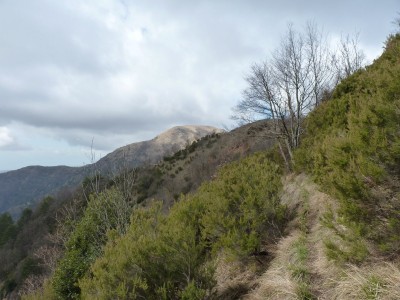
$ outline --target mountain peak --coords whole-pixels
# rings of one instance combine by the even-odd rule
[[[221,132],[224,130],[209,126],[202,126],[189,125],[185,126],[176,126],[162,133],[151,140],[133,143],[119,148],[102,158],[96,163],[82,167],[77,168],[62,166],[47,167],[37,166],[30,166],[17,170],[0,174],[0,213],[7,211],[12,211],[13,207],[17,208],[16,212],[12,214],[15,216],[20,212],[20,208],[25,206],[29,203],[35,203],[47,195],[55,194],[59,190],[64,187],[73,187],[79,184],[85,176],[89,176],[95,172],[101,172],[104,176],[116,174],[123,168],[133,168],[148,164],[153,164],[158,162],[165,156],[171,155],[196,140],[216,132]]]
[[[178,143],[181,144],[190,143],[206,135],[214,133],[218,133],[223,132],[223,130],[215,127],[210,126],[196,125],[186,125],[182,126],[176,126],[169,129],[160,134],[153,139],[154,142],[162,144]]]

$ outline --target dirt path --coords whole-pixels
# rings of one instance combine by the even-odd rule
[[[296,216],[287,229],[287,235],[278,242],[274,251],[272,260],[268,268],[254,283],[255,288],[239,299],[253,300],[270,299],[284,300],[289,299],[347,300],[362,299],[400,299],[400,261],[388,262],[384,260],[371,257],[361,265],[343,264],[335,263],[327,259],[325,241],[333,241],[345,250],[346,246],[337,234],[327,226],[322,224],[329,211],[332,224],[342,232],[352,233],[347,228],[337,222],[338,201],[319,191],[317,186],[305,174],[286,178],[284,184],[284,190],[281,199]],[[368,248],[368,241],[364,240],[364,241]]]
[[[258,287],[246,295],[241,299],[325,299],[323,297],[325,286],[329,272],[323,250],[324,228],[320,225],[320,221],[329,206],[334,204],[327,195],[318,191],[317,186],[310,181],[305,175],[298,175],[286,179],[284,184],[285,188],[282,196],[282,201],[287,205],[289,209],[296,212],[296,217],[288,227],[288,234],[280,240],[276,248],[273,259],[267,271],[259,278]]]
[[[235,272],[236,276],[234,280],[227,278],[227,284],[234,282],[236,287],[241,288],[238,294],[231,293],[226,299],[262,300],[266,299],[287,300],[297,299],[306,300],[316,299],[320,300],[387,299],[400,299],[400,262],[388,262],[377,259],[369,259],[361,265],[341,264],[328,260],[326,242],[328,241],[336,243],[342,249],[346,249],[346,245],[335,230],[350,234],[350,230],[338,222],[340,218],[337,214],[339,202],[322,192],[306,175],[292,175],[284,179],[284,188],[281,199],[291,212],[295,213],[294,219],[288,224],[285,236],[269,251],[271,259],[260,276],[250,272]],[[330,220],[336,230],[330,229],[325,220]],[[346,243],[353,242],[346,237]]]

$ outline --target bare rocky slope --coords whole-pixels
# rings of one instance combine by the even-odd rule
[[[121,147],[102,158],[98,162],[81,167],[56,166],[52,167],[34,166],[26,167],[18,170],[0,173],[0,213],[8,211],[15,217],[25,208],[34,205],[44,197],[58,192],[62,189],[69,189],[74,187],[80,183],[84,178],[98,171],[105,175],[115,174],[123,168],[127,167],[132,168],[140,166],[144,164],[154,164],[160,160],[165,156],[170,155],[186,146],[196,140],[215,132],[220,132],[223,130],[209,126],[201,126],[190,125],[186,126],[176,126],[160,134],[152,140],[134,143]]]

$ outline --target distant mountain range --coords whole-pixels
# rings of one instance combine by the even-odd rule
[[[215,132],[220,132],[223,130],[210,126],[176,126],[162,133],[151,140],[134,143],[128,145],[117,149],[95,163],[80,167],[54,166],[55,167],[32,166],[26,167],[19,170],[0,172],[0,213],[8,211],[12,216],[18,216],[23,209],[34,205],[47,195],[52,195],[64,188],[71,188],[75,187],[86,177],[97,171],[104,175],[111,175],[116,174],[123,168],[132,168],[147,164],[154,164],[161,160],[164,156],[170,155],[183,148],[194,141]]]

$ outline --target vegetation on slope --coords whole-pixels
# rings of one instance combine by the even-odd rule
[[[322,103],[304,120],[306,134],[302,137],[300,146],[294,153],[294,164],[298,172],[311,174],[316,182],[332,197],[324,194],[300,175],[300,185],[289,191],[290,182],[282,185],[282,164],[276,151],[258,153],[232,163],[226,163],[250,152],[250,143],[227,144],[224,136],[215,135],[208,137],[165,159],[158,165],[142,169],[127,179],[123,173],[115,179],[104,184],[104,190],[93,189],[88,202],[81,206],[80,215],[71,225],[65,251],[45,289],[31,297],[51,299],[186,299],[223,298],[218,292],[218,278],[216,270],[222,257],[225,261],[262,264],[265,272],[257,284],[230,298],[237,298],[247,293],[247,299],[264,299],[268,297],[284,297],[290,299],[351,299],[373,299],[400,295],[397,283],[400,277],[398,262],[400,255],[400,187],[399,183],[400,143],[400,36],[393,36],[388,40],[384,54],[374,64],[342,81],[334,91],[330,100]],[[277,243],[271,254],[271,264],[265,264],[259,259],[267,247]],[[36,272],[32,261],[26,260],[26,268]],[[12,227],[6,216],[2,219],[5,228]],[[202,181],[213,178],[202,183],[197,192],[193,192]],[[294,219],[289,218],[293,211],[296,215]],[[160,200],[150,201],[149,196]]]
[[[163,202],[163,209],[164,213],[178,198],[181,193],[189,193],[195,191],[204,180],[209,180],[220,166],[270,146],[270,141],[255,138],[248,133],[250,126],[244,126],[228,133],[211,135],[203,138],[191,144],[185,149],[155,165],[150,165],[132,170],[126,170],[113,178],[95,176],[86,178],[75,192],[64,191],[60,193],[51,201],[47,198],[28,216],[24,217],[19,230],[12,236],[7,233],[6,224],[1,228],[8,240],[0,249],[0,295],[10,297],[17,297],[31,292],[43,286],[43,281],[53,273],[59,259],[65,251],[66,243],[72,232],[84,215],[91,194],[95,198],[103,191],[108,188],[117,188],[128,201],[130,206],[145,205],[150,199],[155,198]],[[25,259],[32,260],[41,268],[35,268],[35,273],[29,274],[21,271],[25,264]],[[22,272],[28,276],[21,276]],[[12,228],[16,226],[15,221]]]
[[[54,217],[54,213],[56,209],[56,204],[53,198],[46,196],[40,203],[36,210],[25,209],[17,222],[14,222],[6,212],[0,216],[0,234],[2,241],[0,244],[0,296],[4,296],[8,294],[13,290],[21,283],[33,277],[38,277],[42,274],[48,273],[44,263],[39,257],[45,258],[45,251],[41,251],[47,249],[50,243],[44,237],[46,234],[54,230],[56,226]],[[40,250],[35,253],[32,249]]]
[[[307,133],[302,142],[302,146],[296,155],[297,169],[309,172],[324,189],[339,199],[341,206],[340,214],[343,224],[352,228],[352,237],[348,239],[353,249],[347,254],[330,242],[328,246],[336,258],[349,261],[366,259],[368,254],[367,249],[356,243],[359,238],[365,236],[376,243],[381,251],[388,255],[399,255],[400,243],[399,233],[400,229],[399,177],[400,173],[400,63],[400,35],[389,38],[385,52],[374,64],[344,80],[335,90],[332,99],[319,106],[306,120]]]
[[[78,298],[80,287],[84,299],[138,298],[155,299],[201,299],[210,292],[214,284],[213,277],[213,260],[217,254],[223,251],[242,259],[246,259],[251,255],[258,255],[261,245],[267,240],[272,241],[278,232],[282,230],[285,222],[285,208],[280,205],[278,194],[281,188],[279,166],[268,159],[265,153],[255,155],[225,167],[219,171],[215,180],[202,185],[199,191],[192,195],[185,196],[172,207],[168,216],[162,213],[161,204],[157,202],[149,208],[141,208],[134,211],[126,234],[120,235],[112,231],[108,233],[109,240],[103,253],[91,267],[90,272],[86,272],[88,259],[94,258],[87,246],[89,230],[81,230],[79,224],[68,243],[71,247],[67,251],[57,270],[53,279],[53,288],[60,299]],[[91,228],[96,228],[96,221],[81,219]],[[79,259],[74,259],[77,252],[84,256]],[[78,280],[85,275],[80,282],[78,288]],[[70,268],[71,260],[75,264]],[[79,244],[75,241],[86,241]]]

